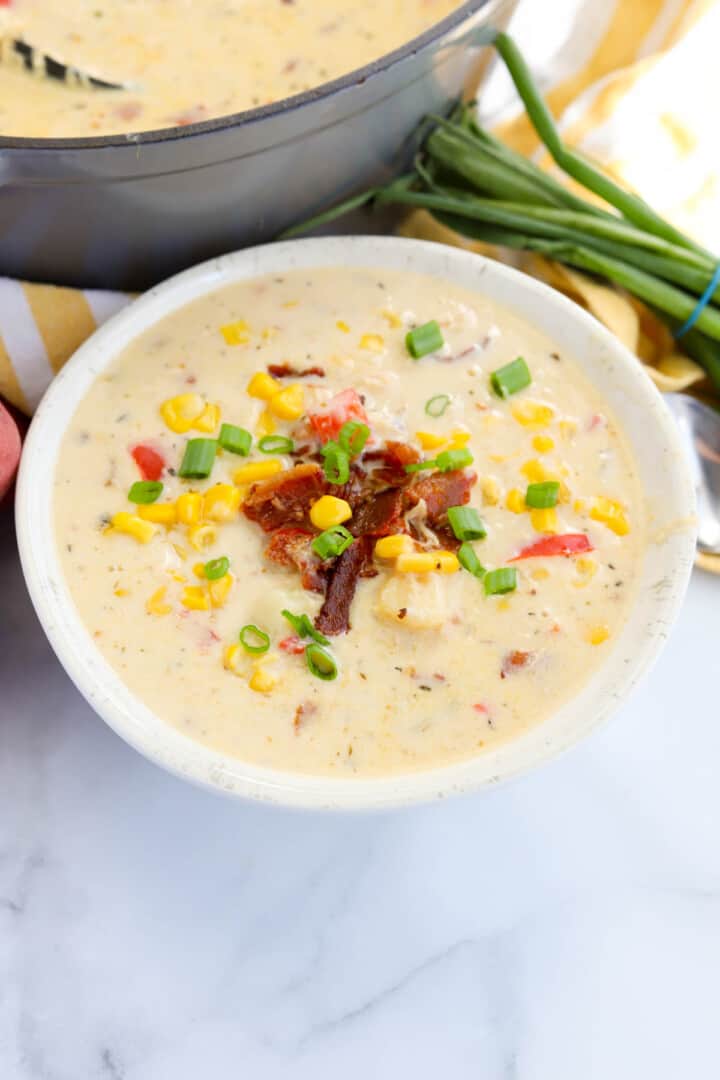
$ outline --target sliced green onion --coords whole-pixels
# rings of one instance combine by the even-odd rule
[[[216,439],[196,438],[188,441],[178,473],[181,478],[204,479],[210,475],[215,459],[217,447]]]
[[[263,453],[271,454],[280,453],[290,454],[294,449],[294,441],[288,437],[276,435],[266,435],[259,440],[258,445],[258,449]]]
[[[560,485],[558,481],[547,481],[545,482],[535,483],[528,485],[525,498],[526,506],[533,508],[538,508],[542,509],[556,506],[558,501]]]
[[[430,416],[436,418],[442,416],[451,402],[451,397],[446,394],[440,394],[434,396],[426,402],[425,409],[425,413]]]
[[[506,398],[530,385],[532,381],[531,375],[526,362],[522,357],[517,357],[515,360],[491,373],[490,380],[492,388],[499,397]]]
[[[311,546],[315,552],[322,560],[342,554],[354,541],[352,534],[342,525],[336,525],[320,533],[313,541]]]
[[[323,645],[330,645],[329,639],[316,630],[312,622],[307,614],[295,615],[286,609],[282,609],[281,613],[286,620],[290,623],[297,635],[301,638],[310,637],[315,641]]]
[[[485,569],[482,565],[475,551],[470,543],[464,542],[458,550],[457,557],[460,564],[464,569],[475,576],[480,579],[484,577],[486,573]]]
[[[205,578],[211,581],[217,580],[225,576],[229,570],[230,564],[228,557],[222,556],[206,562],[203,567]]]
[[[450,525],[456,538],[462,541],[467,541],[483,539],[488,534],[483,522],[475,509],[467,506],[455,506],[448,509],[447,514]]]
[[[164,484],[159,481],[136,481],[132,485],[128,493],[128,500],[133,503],[140,505],[145,505],[154,503],[159,497],[163,490]]]
[[[330,654],[318,644],[312,643],[307,646],[305,650],[305,655],[308,668],[313,675],[325,681],[332,681],[337,677],[338,671],[337,664]]]
[[[225,450],[232,453],[243,456],[247,456],[251,448],[252,442],[252,437],[249,431],[238,426],[230,424],[222,423],[218,437],[218,444]]]
[[[513,568],[501,568],[486,572],[484,579],[484,587],[486,595],[502,595],[514,591],[517,586],[517,571]]]
[[[251,654],[258,655],[267,652],[270,646],[270,636],[264,631],[253,624],[247,624],[240,630],[239,637],[240,642],[246,651]]]
[[[363,449],[370,435],[370,430],[368,426],[362,423],[354,421],[348,421],[342,425],[338,435],[338,445],[351,457],[357,456]]]
[[[444,343],[443,335],[438,324],[434,319],[408,332],[405,340],[408,351],[415,360],[440,349]]]
[[[350,458],[348,452],[336,443],[327,443],[323,450],[324,458],[323,468],[326,479],[332,484],[341,485],[348,481],[350,473]]]
[[[405,472],[412,473],[424,470],[433,469],[437,467],[437,459],[430,459],[406,465]]]
[[[439,471],[444,472],[452,471],[466,467],[473,463],[473,455],[466,447],[457,449],[444,451],[437,456],[435,464]]]

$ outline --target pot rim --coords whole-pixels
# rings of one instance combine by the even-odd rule
[[[420,35],[362,67],[307,91],[255,108],[224,115],[181,127],[160,128],[137,132],[73,138],[31,138],[0,135],[0,151],[50,151],[54,150],[85,151],[133,146],[133,148],[165,144],[238,126],[247,125],[290,114],[308,105],[322,101],[367,82],[399,63],[426,49],[485,8],[489,17],[512,0],[467,0],[460,7]]]
[[[111,319],[85,342],[52,383],[30,428],[21,463],[16,502],[18,542],[23,572],[39,619],[62,665],[99,716],[128,743],[164,769],[196,784],[240,798],[310,809],[375,809],[402,806],[494,786],[546,762],[578,742],[604,722],[656,660],[680,608],[693,564],[695,542],[693,485],[679,435],[668,408],[635,357],[600,323],[570,300],[521,272],[462,249],[402,238],[353,236],[306,239],[251,248],[202,263],[154,288]],[[625,625],[589,681],[541,724],[481,755],[438,768],[368,779],[311,775],[252,765],[194,741],[161,719],[132,692],[100,652],[75,607],[61,568],[55,541],[52,510],[55,464],[63,435],[88,387],[130,341],[185,304],[225,285],[284,270],[333,266],[377,267],[428,274],[487,294],[552,336],[610,403],[633,449],[648,511],[648,543],[638,570],[637,591]]]

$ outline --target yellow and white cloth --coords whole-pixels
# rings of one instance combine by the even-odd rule
[[[716,57],[720,34],[720,0],[553,0],[553,6],[522,0],[511,28],[560,124],[565,140],[598,159],[614,176],[643,195],[662,214],[720,254],[720,140],[717,128],[717,103],[720,98],[720,65]],[[32,285],[0,278],[0,395],[27,413],[32,413],[53,375],[94,328],[131,299],[123,294]],[[576,299],[608,325],[638,355],[662,390],[682,389],[703,382],[702,370],[678,353],[669,334],[641,307],[584,277],[534,258],[522,262],[523,268],[541,276]],[[536,135],[523,112],[507,73],[496,64],[482,92],[481,120],[514,148],[547,164]],[[413,214],[403,228],[404,233],[466,244],[460,237],[437,226],[426,213]]]

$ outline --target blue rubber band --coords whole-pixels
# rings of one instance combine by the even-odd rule
[[[687,320],[674,334],[674,338],[678,340],[684,336],[693,327],[705,308],[710,302],[716,289],[720,283],[720,261],[716,267],[713,276],[699,300],[695,308]]]

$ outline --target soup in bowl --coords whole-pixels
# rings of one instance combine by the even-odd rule
[[[137,749],[182,775],[239,795],[309,806],[387,806],[481,786],[526,769],[576,741],[610,712],[656,655],[685,590],[694,548],[693,491],[670,418],[641,366],[598,323],[564,298],[523,275],[469,253],[397,238],[333,238],[267,246],[206,263],[152,290],[93,336],[55,381],[33,423],[20,472],[18,523],[23,564],[36,608],[62,663],[99,713]]]

